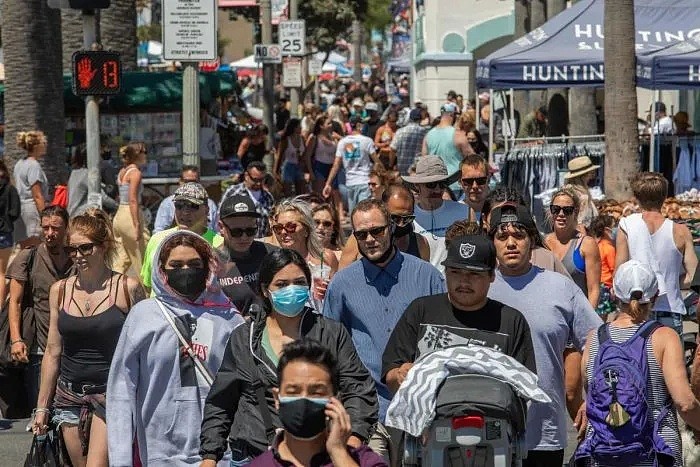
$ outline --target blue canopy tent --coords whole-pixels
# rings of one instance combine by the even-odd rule
[[[537,29],[495,52],[477,64],[477,87],[483,89],[539,89],[555,87],[602,87],[604,82],[604,35],[603,20],[604,0],[582,0],[565,10]],[[635,0],[636,47],[638,55],[651,52],[685,40],[700,33],[700,0]]]
[[[700,34],[687,40],[650,53],[643,54],[637,57],[637,82],[638,86],[650,89],[662,90],[695,89],[700,88]]]

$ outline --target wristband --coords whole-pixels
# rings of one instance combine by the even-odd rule
[[[34,415],[38,413],[50,413],[50,409],[46,408],[36,408],[32,410],[32,415]]]
[[[10,344],[13,345],[17,343],[24,342],[23,339],[16,339],[18,340],[11,341]]]

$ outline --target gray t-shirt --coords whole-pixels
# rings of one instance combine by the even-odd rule
[[[488,294],[489,298],[499,301],[520,311],[528,321],[536,357],[537,374],[540,388],[548,394],[553,402],[547,404],[534,402],[529,406],[526,438],[527,450],[554,450],[565,449],[567,444],[567,413],[564,383],[563,354],[570,340],[578,350],[583,350],[588,333],[603,323],[577,285],[570,279],[559,273],[544,270],[533,266],[528,273],[520,276],[504,276],[498,271]]]
[[[39,162],[34,159],[25,158],[18,161],[14,167],[14,171],[15,186],[18,192],[21,203],[22,202],[33,200],[31,188],[35,183],[40,182],[44,199],[48,199],[48,182],[45,174]]]

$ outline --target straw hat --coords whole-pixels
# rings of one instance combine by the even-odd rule
[[[567,180],[576,178],[584,174],[598,169],[601,165],[594,165],[591,160],[588,156],[581,156],[570,160],[568,163],[568,172],[563,179]]]

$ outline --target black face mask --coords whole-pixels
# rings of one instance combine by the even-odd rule
[[[395,238],[396,237],[403,237],[407,235],[408,235],[414,231],[414,227],[413,222],[411,222],[403,226],[396,225],[394,231]]]
[[[180,295],[192,301],[196,300],[202,293],[205,290],[208,271],[203,268],[180,268],[176,269],[165,269],[168,285],[176,292]]]
[[[326,398],[313,399],[302,397],[280,397],[279,409],[278,413],[282,424],[287,433],[298,439],[305,440],[314,439],[324,431],[326,427],[326,422],[325,407],[328,401]]]

